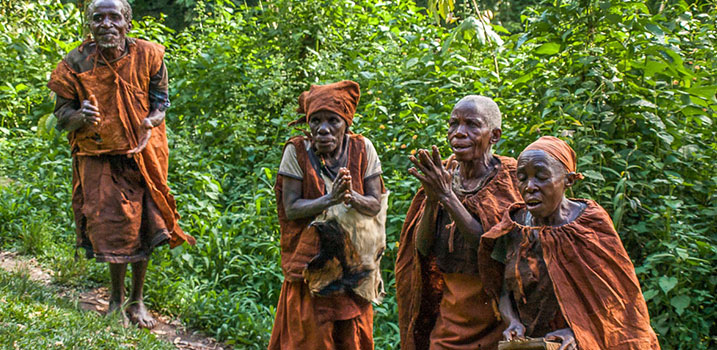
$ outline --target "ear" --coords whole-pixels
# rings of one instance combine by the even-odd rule
[[[572,187],[578,179],[578,174],[575,172],[570,172],[565,175],[565,187],[568,188]]]
[[[502,135],[502,131],[500,128],[496,128],[491,131],[490,144],[496,144],[499,142]]]

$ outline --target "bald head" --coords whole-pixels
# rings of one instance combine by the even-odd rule
[[[466,111],[471,111],[480,115],[484,118],[487,125],[492,129],[501,129],[501,113],[497,104],[491,99],[485,96],[473,95],[468,95],[463,98],[454,106],[453,111],[459,110]]]

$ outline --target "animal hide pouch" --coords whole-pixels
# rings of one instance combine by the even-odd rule
[[[311,225],[318,233],[320,244],[319,253],[308,263],[306,268],[303,272],[303,276],[312,294],[324,295],[351,290],[357,295],[366,300],[376,303],[380,303],[385,293],[380,271],[380,261],[386,246],[385,226],[389,192],[381,194],[381,204],[379,213],[375,216],[367,216],[348,206],[341,204],[332,206],[317,217]]]

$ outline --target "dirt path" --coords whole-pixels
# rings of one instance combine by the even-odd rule
[[[171,343],[178,349],[201,350],[227,350],[232,349],[198,332],[192,332],[184,328],[178,319],[172,320],[162,315],[152,312],[153,316],[158,320],[158,325],[150,331],[159,338]],[[31,280],[46,285],[52,285],[52,277],[47,271],[43,270],[37,261],[33,258],[29,258],[9,252],[0,252],[0,267],[8,272],[27,271]],[[97,312],[104,315],[108,307],[109,294],[107,288],[102,287],[80,292],[78,303],[79,307],[84,310]],[[75,290],[63,286],[53,285],[60,289],[60,296],[64,298],[74,298],[78,296]]]

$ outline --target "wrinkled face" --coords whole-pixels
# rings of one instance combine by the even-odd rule
[[[456,160],[466,162],[481,157],[490,149],[491,145],[497,143],[500,138],[500,129],[492,129],[488,124],[485,115],[473,104],[469,103],[461,106],[456,106],[452,112],[449,121],[448,135],[448,140],[456,157]]]
[[[567,172],[562,164],[544,151],[540,150],[530,150],[522,153],[518,158],[517,171],[517,178],[519,182],[519,190],[528,209],[533,216],[537,218],[546,218],[555,212],[563,200],[565,189],[573,184],[567,176]]]
[[[347,127],[346,123],[338,114],[327,111],[318,111],[310,116],[309,122],[313,143],[314,149],[317,154],[331,154],[341,147]]]
[[[122,44],[128,31],[129,31],[131,24],[127,22],[121,11],[123,6],[119,1],[111,0],[105,0],[97,3],[94,11],[91,16],[91,20],[89,24],[92,34],[99,47],[104,48],[117,48]]]

